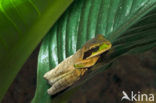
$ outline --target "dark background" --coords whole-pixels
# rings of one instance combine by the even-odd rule
[[[70,103],[121,103],[122,91],[127,91],[125,92],[129,94],[132,90],[133,91],[137,93],[139,91],[142,93],[148,93],[146,94],[153,93],[151,94],[156,93],[156,62],[156,48],[153,49],[144,53],[137,54],[133,55],[128,55],[122,56],[114,63],[113,63],[112,67],[108,69],[104,72],[99,74],[95,77],[84,84],[71,98],[69,102]],[[3,100],[2,99],[2,103],[30,103],[34,95],[36,84],[37,61],[37,59],[39,49],[39,45],[31,55],[27,61],[23,66],[12,84],[8,90]],[[126,100],[125,103],[129,103]]]

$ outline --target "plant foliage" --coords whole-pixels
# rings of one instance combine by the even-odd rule
[[[113,46],[109,53],[108,57],[107,57],[109,61],[108,64],[112,63],[115,59],[121,55],[128,53],[136,53],[144,51],[156,46],[156,29],[155,31],[156,23],[156,11],[154,10],[156,6],[156,0],[75,0],[73,4],[68,9],[55,25],[54,25],[43,40],[38,59],[37,85],[36,94],[34,100],[37,100],[38,103],[43,103],[38,101],[46,100],[45,103],[49,103],[54,100],[47,95],[46,91],[49,87],[47,81],[43,79],[43,74],[53,68],[66,58],[71,55],[75,53],[86,41],[94,37],[98,34],[103,34],[106,38],[112,42]],[[106,65],[103,63],[99,63],[101,66],[95,65],[95,68],[99,68],[99,70],[105,69]],[[63,98],[59,101],[63,102]],[[61,98],[60,96],[55,98]],[[32,102],[35,103],[37,102]]]
[[[63,12],[72,1],[73,0],[0,0],[0,101],[19,70],[33,50],[57,19]]]

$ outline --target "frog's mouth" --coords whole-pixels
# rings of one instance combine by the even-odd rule
[[[84,53],[83,59],[86,59],[99,55],[108,50],[111,48],[111,45],[109,45],[104,43],[100,45],[93,48],[92,48]]]

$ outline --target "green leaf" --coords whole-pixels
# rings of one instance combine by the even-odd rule
[[[55,22],[57,19],[63,12],[67,7],[73,0],[0,0],[0,72],[0,101],[19,70],[33,50],[37,45],[50,28]]]
[[[82,45],[86,43],[86,41],[94,37],[98,34],[103,34],[106,38],[112,42],[113,46],[111,50],[109,51],[107,56],[102,56],[104,60],[93,67],[93,70],[98,69],[91,74],[92,78],[96,73],[101,72],[107,68],[116,58],[124,54],[128,53],[137,52],[141,52],[138,50],[146,50],[151,48],[155,46],[156,42],[156,34],[155,36],[156,31],[154,28],[156,27],[155,10],[149,13],[151,10],[155,9],[156,5],[156,0],[84,0],[75,0],[74,2],[49,32],[43,41],[40,51],[38,61],[37,85],[36,93],[35,98],[39,101],[46,98],[39,98],[40,95],[44,94],[48,97],[48,101],[54,101],[46,94],[46,90],[50,87],[47,83],[47,81],[43,79],[43,74],[49,70],[53,68],[62,61],[69,56],[75,53],[78,49],[82,47]],[[61,96],[57,96],[55,99],[60,99],[60,102],[65,101],[65,97],[62,101]],[[67,95],[62,95],[63,97]],[[68,91],[64,93],[68,93]],[[43,87],[45,88],[40,88]]]

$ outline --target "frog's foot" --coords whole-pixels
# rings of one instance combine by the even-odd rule
[[[63,74],[58,77],[54,78],[52,78],[48,80],[51,85],[51,86],[52,87],[47,90],[48,94],[53,95],[65,89],[70,86],[74,83],[79,80],[82,75],[84,75],[84,74],[87,69],[72,69],[71,71]]]
[[[77,77],[72,75],[72,74],[69,73],[67,74],[62,75],[57,78],[49,80],[49,82],[52,82],[50,84],[52,85],[51,88],[50,88],[47,90],[48,94],[53,95],[65,89],[73,84],[75,80],[76,81],[78,78]]]
[[[74,66],[76,69],[87,68],[92,66],[95,65],[95,64],[98,60],[100,56],[96,56],[91,58],[85,59],[75,63]]]

